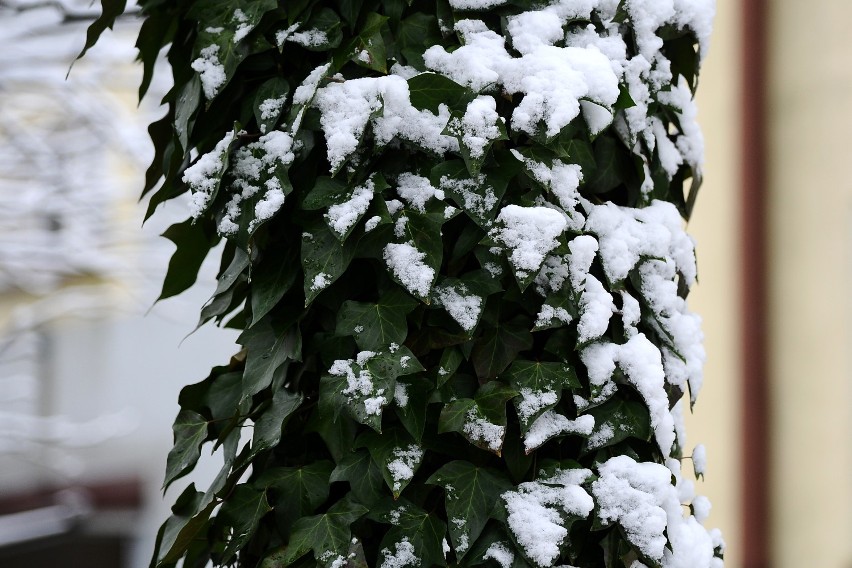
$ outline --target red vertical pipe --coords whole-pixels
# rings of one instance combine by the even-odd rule
[[[742,426],[741,487],[742,555],[744,568],[767,568],[771,565],[769,547],[770,487],[769,440],[767,278],[767,122],[766,118],[767,82],[766,64],[768,19],[765,0],[741,0],[742,75],[741,80],[741,220],[741,276],[742,390]]]

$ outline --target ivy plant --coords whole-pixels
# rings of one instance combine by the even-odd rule
[[[680,470],[689,455],[681,425],[682,397],[698,395],[704,355],[698,318],[687,310],[686,295],[697,274],[692,240],[683,232],[700,184],[702,142],[692,99],[712,20],[713,0],[436,0],[139,0],[143,20],[137,44],[145,72],[139,94],[144,96],[162,48],[174,79],[165,116],[149,128],[157,152],[145,180],[149,217],[167,200],[186,203],[188,219],[164,233],[176,245],[160,298],[180,294],[193,284],[206,254],[224,239],[217,287],[198,320],[240,330],[240,350],[182,393],[163,487],[190,473],[202,452],[213,448],[223,456],[222,470],[209,487],[190,486],[178,497],[158,536],[151,566],[375,567],[438,566],[720,567],[724,545],[720,535],[701,526],[710,506]],[[104,12],[90,30],[87,47],[124,11],[124,0],[103,0]]]

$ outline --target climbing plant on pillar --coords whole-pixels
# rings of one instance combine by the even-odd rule
[[[710,506],[680,470],[688,454],[681,425],[682,397],[696,401],[704,355],[698,318],[687,310],[686,295],[697,274],[692,242],[683,230],[700,184],[702,144],[692,96],[711,26],[713,0],[568,0],[545,2],[494,0],[298,0],[201,0],[170,3],[141,0],[143,22],[138,41],[146,85],[163,46],[174,77],[166,117],[150,126],[157,153],[146,181],[150,216],[167,199],[188,202],[187,219],[165,233],[177,245],[161,296],[177,295],[193,284],[200,261],[221,238],[225,241],[216,291],[199,319],[240,329],[240,351],[201,382],[183,388],[164,486],[191,471],[204,448],[219,448],[225,462],[209,489],[191,486],[178,498],[158,537],[154,566],[325,566],[498,566],[721,567],[722,537],[701,525]],[[105,14],[90,33],[91,44],[123,6],[105,0]]]

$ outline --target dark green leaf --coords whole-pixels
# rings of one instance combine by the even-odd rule
[[[346,336],[353,335],[360,349],[369,350],[385,348],[393,343],[400,344],[404,343],[408,332],[406,317],[419,303],[399,288],[394,287],[391,291],[386,293],[381,296],[378,303],[369,303],[349,301],[344,302],[338,315],[336,327],[336,334]]]
[[[594,430],[584,444],[584,451],[591,451],[614,445],[630,437],[648,441],[651,436],[650,419],[647,407],[642,403],[621,398],[614,398],[603,404],[587,411],[595,420]]]
[[[520,421],[522,434],[526,434],[533,422],[545,412],[555,407],[561,396],[563,386],[580,388],[580,384],[573,369],[568,364],[547,362],[516,360],[504,374],[512,387],[522,395],[513,400]]]
[[[449,532],[457,558],[461,559],[480,535],[493,509],[500,501],[501,494],[512,487],[508,481],[495,471],[476,466],[466,461],[451,461],[442,467],[429,478],[425,483],[442,487],[445,493],[445,506],[449,523]]]
[[[425,64],[423,60],[423,54],[427,48],[440,42],[441,37],[437,19],[434,15],[425,13],[416,13],[401,21],[398,28],[397,41],[401,53],[405,58],[406,64],[420,70],[425,70]]]
[[[317,295],[339,278],[344,272],[354,256],[356,245],[351,239],[341,243],[327,226],[323,223],[314,223],[308,227],[306,232],[302,236],[301,260],[304,271],[305,306],[309,305]]]
[[[323,418],[327,415],[333,416],[333,412],[328,414],[321,412],[322,408],[318,408],[312,413],[305,432],[316,432],[322,439],[335,462],[340,463],[349,452],[356,437],[358,424],[347,416],[338,416],[334,421]]]
[[[450,347],[443,351],[439,365],[437,369],[437,386],[441,387],[453,376],[464,359],[462,352],[458,348]]]
[[[367,508],[355,502],[347,496],[335,504],[324,514],[299,519],[293,525],[290,540],[282,559],[285,566],[291,564],[309,551],[313,551],[317,564],[329,568],[337,561],[339,557],[346,558],[349,548],[351,536],[350,525],[369,511]]]
[[[175,119],[174,128],[182,149],[186,152],[190,149],[188,145],[189,136],[192,125],[193,118],[198,111],[201,99],[202,88],[201,81],[197,75],[193,75],[191,79],[182,87],[175,103]]]
[[[252,314],[251,326],[258,322],[276,306],[286,292],[288,292],[294,283],[298,274],[297,256],[298,252],[296,247],[287,247],[280,255],[275,251],[269,250],[266,257],[252,270],[251,291],[250,297]]]
[[[352,60],[357,64],[381,73],[387,73],[387,50],[381,30],[388,17],[375,13],[368,13],[365,24],[358,37],[353,51],[357,54]]]
[[[419,467],[423,457],[424,450],[415,443],[405,431],[399,428],[391,428],[381,434],[374,432],[366,432],[358,441],[366,446],[373,459],[379,466],[386,484],[396,499],[409,483]]]
[[[254,534],[262,517],[272,509],[267,501],[266,491],[258,491],[244,484],[237,485],[224,501],[217,518],[233,529],[232,536],[222,554],[222,563],[227,564],[239,550],[241,550]]]
[[[476,446],[500,455],[506,430],[507,419],[506,414],[506,402],[519,393],[506,385],[497,381],[492,381],[480,388],[472,399],[464,398],[452,401],[443,408],[439,420],[438,433],[458,432]]]
[[[473,98],[473,94],[464,87],[441,75],[434,73],[423,73],[413,77],[408,80],[411,104],[417,109],[430,111],[437,114],[441,104],[447,105],[451,110],[464,109],[468,101]]]
[[[385,565],[392,565],[387,559],[397,554],[402,550],[408,550],[412,547],[414,555],[421,560],[421,566],[446,566],[442,544],[446,534],[447,526],[437,515],[428,513],[410,503],[402,502],[387,519],[393,524],[382,540],[380,546],[380,557]]]
[[[252,447],[255,453],[276,446],[281,439],[282,429],[287,420],[301,405],[304,397],[300,394],[292,393],[282,387],[274,393],[271,405],[255,420]]]
[[[264,134],[272,130],[276,125],[283,111],[289,91],[289,85],[287,81],[281,77],[273,77],[262,84],[258,90],[254,100],[254,116],[261,134]]]
[[[175,480],[193,469],[200,455],[201,446],[207,436],[208,421],[198,413],[187,410],[181,410],[177,416],[172,428],[174,433],[174,445],[168,455],[165,479],[162,487],[166,488]]]
[[[182,293],[193,285],[197,278],[198,271],[209,251],[218,240],[214,228],[211,223],[204,221],[195,224],[191,218],[171,226],[161,235],[174,243],[177,247],[170,261],[158,301]]]
[[[349,483],[353,495],[359,502],[371,506],[387,494],[383,492],[384,482],[382,472],[367,450],[361,449],[346,455],[331,473],[329,482],[345,481]]]
[[[209,526],[209,517],[216,505],[217,501],[212,501],[205,507],[201,508],[203,493],[196,491],[194,483],[188,486],[178,499],[172,509],[173,513],[160,529],[161,535],[155,555],[156,566],[170,565],[182,557],[198,534]]]
[[[275,508],[277,518],[285,523],[282,529],[287,530],[297,519],[310,515],[328,499],[330,486],[330,476],[334,466],[330,461],[323,460],[311,463],[298,467],[288,467],[272,468],[265,470],[257,480],[254,485],[272,490],[272,504]]]
[[[505,370],[520,352],[530,349],[533,343],[532,336],[528,329],[518,324],[501,322],[485,329],[483,333],[475,342],[471,356],[472,361],[477,374],[481,379],[493,378]]]
[[[107,29],[112,29],[116,19],[124,13],[126,5],[126,0],[101,0],[102,12],[95,21],[90,24],[87,30],[87,35],[85,45],[78,55],[76,59],[82,58],[90,48],[94,46],[102,34]]]
[[[283,330],[274,327],[271,318],[266,318],[253,327],[243,332],[237,341],[247,349],[247,354],[243,382],[243,397],[246,398],[258,393],[272,384],[274,372],[287,360],[301,360],[301,334],[297,325]]]
[[[433,386],[429,381],[419,377],[413,379],[397,380],[395,387],[395,412],[400,421],[416,442],[421,442],[425,428],[428,403]]]

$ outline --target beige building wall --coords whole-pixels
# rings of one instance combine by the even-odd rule
[[[717,12],[710,49],[701,70],[697,100],[700,123],[704,133],[706,147],[704,180],[688,230],[696,241],[700,281],[689,295],[689,307],[702,316],[707,356],[704,385],[692,414],[686,413],[688,447],[701,442],[707,447],[708,464],[705,481],[696,483],[698,492],[708,496],[713,506],[705,526],[720,528],[726,541],[726,567],[734,568],[742,567],[739,519],[740,438],[741,432],[739,333],[739,273],[738,238],[740,218],[739,197],[739,157],[740,61],[739,2],[732,0],[717,0]]]
[[[771,381],[773,502],[775,506],[771,525],[776,564],[780,568],[796,567],[845,568],[852,566],[852,397],[849,354],[852,346],[852,331],[849,324],[852,246],[852,178],[848,172],[852,157],[849,132],[852,121],[852,5],[848,0],[814,0],[805,6],[798,0],[770,1],[769,128],[769,248]]]

